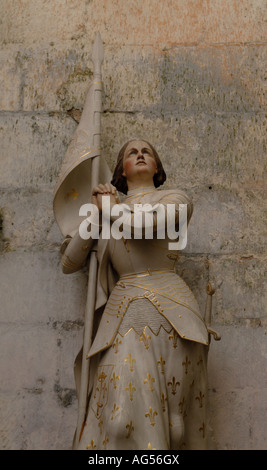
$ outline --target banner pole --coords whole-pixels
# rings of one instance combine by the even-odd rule
[[[94,246],[90,253],[89,261],[87,298],[84,322],[84,332],[82,356],[82,362],[80,390],[78,412],[77,427],[74,442],[74,449],[77,449],[82,433],[86,418],[86,414],[88,402],[88,388],[90,371],[89,368],[90,364],[87,355],[91,346],[93,325],[96,297],[97,275],[97,252]],[[100,148],[101,134],[102,89],[101,67],[104,57],[102,40],[98,32],[93,47],[92,59],[94,66],[94,77],[93,81],[100,85],[95,90],[93,105],[94,121],[93,132],[93,148]],[[99,155],[92,158],[91,175],[91,187],[93,188],[99,183],[99,162],[101,154],[99,150]]]

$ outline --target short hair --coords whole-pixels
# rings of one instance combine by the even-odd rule
[[[147,141],[142,139],[132,139],[125,143],[119,152],[116,165],[111,182],[112,185],[116,187],[117,190],[125,194],[128,192],[127,180],[125,176],[123,176],[123,159],[125,151],[130,142],[137,141],[142,141],[149,145],[152,151],[158,169],[157,173],[153,176],[154,186],[157,188],[165,182],[166,178],[166,174],[158,154],[154,147]]]

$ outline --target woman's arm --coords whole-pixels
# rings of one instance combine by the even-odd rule
[[[62,270],[64,274],[69,274],[77,271],[83,267],[89,253],[96,239],[92,238],[85,239],[82,235],[82,230],[79,229],[74,237],[69,240],[71,241],[66,240],[67,246],[62,257]],[[94,188],[92,194],[92,204],[94,204],[96,211],[91,214],[91,216],[86,218],[83,222],[85,222],[84,228],[85,233],[92,223],[97,230],[95,231],[99,232],[99,228],[101,224],[99,220],[99,214],[102,210],[102,196],[109,194],[112,204],[119,200],[115,198],[116,192],[116,188],[109,184],[103,185],[101,184]]]
[[[77,271],[83,267],[89,253],[93,245],[94,240],[92,239],[84,240],[80,235],[78,230],[75,236],[71,239],[66,248],[62,256],[61,262],[62,266],[62,270],[64,274],[69,274]]]
[[[91,203],[89,210],[92,214],[81,221],[79,228],[73,238],[67,239],[65,241],[65,251],[64,248],[64,242],[62,253],[63,253],[62,260],[62,269],[64,274],[69,274],[77,271],[83,267],[89,253],[93,246],[95,239],[99,237],[99,212],[97,206]],[[85,207],[86,212],[84,215],[87,213],[87,207]]]
[[[138,205],[134,204],[118,204],[115,208],[113,203],[110,205],[111,211],[111,222],[117,224],[123,224],[123,230],[130,235],[139,234],[138,238],[146,237],[147,232],[153,233],[161,229],[165,232],[168,226],[178,231],[182,212],[182,216],[184,219],[184,206],[186,206],[187,213],[185,222],[188,224],[192,215],[193,207],[191,199],[183,192],[174,190],[172,191],[162,191],[162,197],[157,201],[150,204],[147,203]]]

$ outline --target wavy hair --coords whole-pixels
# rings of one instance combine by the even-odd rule
[[[152,151],[155,161],[157,165],[158,172],[153,176],[154,186],[157,188],[165,182],[166,178],[166,174],[158,154],[154,147],[147,141],[142,139],[132,139],[125,143],[119,152],[116,165],[111,182],[112,185],[116,187],[117,190],[125,194],[128,192],[127,180],[125,176],[123,176],[123,159],[125,151],[128,145],[132,142],[137,140],[142,141],[149,145]]]

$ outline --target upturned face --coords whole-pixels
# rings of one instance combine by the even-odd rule
[[[123,161],[123,176],[125,176],[128,181],[142,180],[153,181],[153,177],[157,171],[157,167],[153,152],[149,145],[143,141],[133,141],[128,144],[125,150]]]

